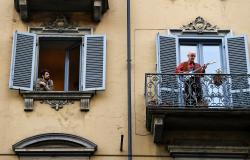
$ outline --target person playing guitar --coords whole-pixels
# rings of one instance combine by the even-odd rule
[[[200,77],[203,75],[188,76],[184,77],[184,89],[185,95],[184,93],[185,102],[186,106],[194,106],[202,104],[203,95],[202,92],[202,88],[200,80]],[[205,69],[207,68],[207,64],[202,65],[202,66],[199,64],[194,62],[196,55],[196,53],[192,51],[189,51],[188,55],[187,53],[188,59],[188,60],[179,64],[176,68],[175,73],[181,73],[185,74],[190,73],[198,73],[202,74],[205,73]]]

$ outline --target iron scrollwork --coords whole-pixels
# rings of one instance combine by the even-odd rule
[[[63,105],[72,104],[74,103],[74,101],[68,100],[44,100],[40,102],[42,103],[49,104],[51,107],[57,111],[60,109],[61,109],[65,106]]]
[[[240,108],[249,107],[250,101],[250,86],[249,81],[250,75],[246,74],[221,74],[215,74],[152,74],[146,74],[145,91],[145,98],[147,106],[153,106],[157,107],[161,106],[166,107],[190,107],[223,108],[228,108],[235,107]]]

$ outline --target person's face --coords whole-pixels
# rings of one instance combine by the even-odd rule
[[[45,80],[49,80],[50,79],[50,75],[49,72],[45,72],[44,77]]]
[[[191,52],[188,54],[188,59],[190,62],[194,62],[196,55],[195,53]]]

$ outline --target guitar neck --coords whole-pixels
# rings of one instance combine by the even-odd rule
[[[201,67],[200,67],[196,69],[192,72],[195,73],[201,69],[203,68]]]
[[[203,66],[202,66],[198,68],[193,71],[193,73],[195,73],[201,69],[202,69]],[[207,66],[211,63],[206,63],[208,64],[204,64]]]

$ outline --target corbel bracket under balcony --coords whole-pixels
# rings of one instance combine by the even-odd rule
[[[65,105],[74,103],[74,101],[80,101],[80,110],[83,111],[89,111],[90,107],[90,101],[92,97],[95,93],[94,91],[87,92],[77,91],[63,92],[65,91],[20,91],[20,95],[22,95],[24,99],[25,105],[24,111],[33,111],[34,105],[34,101],[39,101],[42,103],[48,104],[54,109],[58,111],[58,110],[63,108],[64,106]]]

